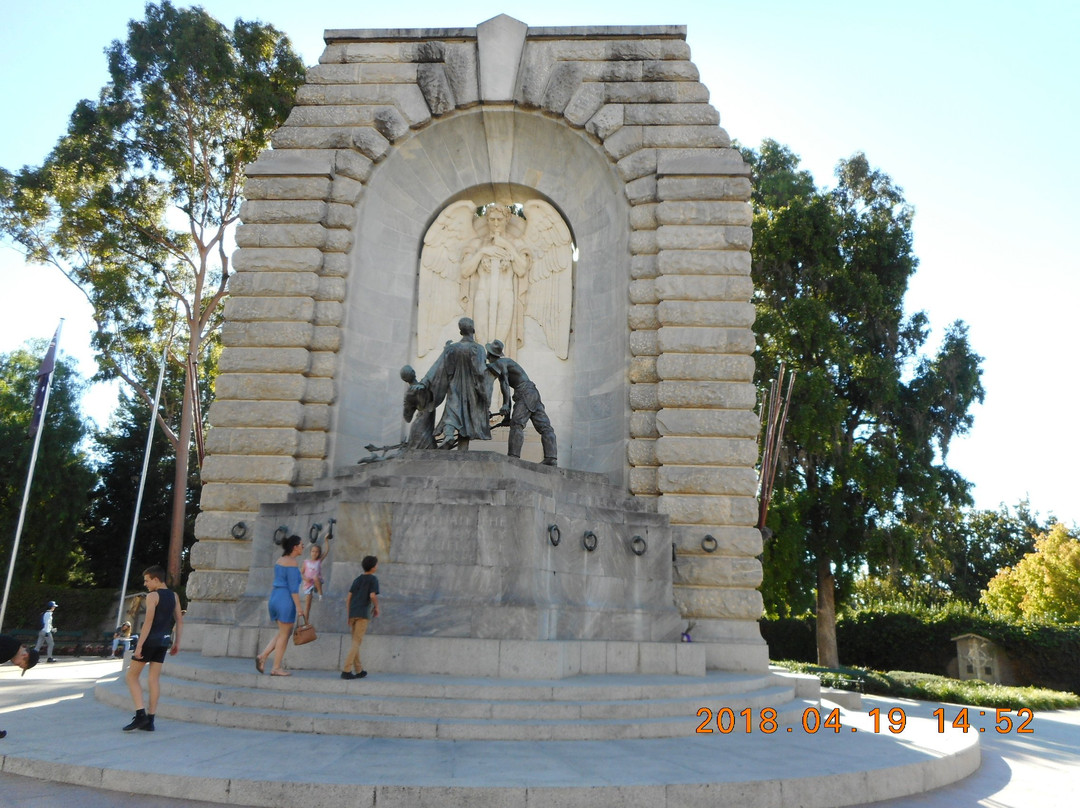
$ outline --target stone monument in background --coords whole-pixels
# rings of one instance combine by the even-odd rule
[[[471,29],[327,31],[327,47],[271,148],[249,167],[211,421],[184,643],[207,654],[249,655],[268,625],[265,607],[277,528],[319,538],[336,519],[325,612],[314,611],[320,641],[290,652],[294,664],[334,668],[339,647],[324,640],[326,631],[345,630],[339,603],[366,552],[379,555],[385,610],[365,644],[382,664],[404,670],[465,671],[456,662],[502,649],[490,672],[513,675],[537,663],[550,675],[609,670],[766,670],[768,652],[758,630],[761,539],[756,524],[756,437],[749,169],[732,147],[691,60],[683,27],[537,28],[502,15]],[[475,319],[477,343],[500,341],[536,382],[558,439],[558,468],[539,466],[538,442],[518,461],[476,441],[467,454],[424,450],[356,469],[366,447],[405,441],[409,428],[402,418],[402,365],[427,369],[464,315]],[[691,625],[693,654],[677,644]]]

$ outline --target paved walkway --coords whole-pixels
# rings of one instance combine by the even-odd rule
[[[22,679],[10,666],[0,667],[0,728],[8,728],[10,736],[0,742],[0,754],[17,756],[21,746],[39,748],[55,743],[57,765],[62,765],[64,747],[97,742],[104,758],[130,753],[130,759],[108,764],[132,773],[123,784],[127,791],[97,790],[0,772],[0,806],[103,808],[143,808],[191,805],[213,806],[221,804],[180,798],[168,800],[136,794],[138,759],[144,753],[175,754],[190,776],[213,770],[222,750],[207,749],[201,726],[170,722],[152,737],[142,733],[122,734],[119,729],[129,716],[95,702],[90,688],[97,678],[119,672],[119,662],[83,660],[40,666]],[[877,803],[881,808],[934,807],[1039,808],[1070,803],[1075,796],[1075,774],[1080,768],[1080,711],[1036,714],[1031,735],[995,734],[992,715],[982,719],[983,764],[977,773],[961,782],[921,796]],[[287,755],[292,761],[309,759],[314,766],[355,766],[355,762],[339,754],[327,761],[326,754],[341,742],[327,736],[281,735],[272,747],[254,746],[228,751],[254,770],[275,766],[276,755]],[[883,713],[900,704],[909,717],[930,717],[937,704],[867,698],[862,713],[879,706]],[[824,736],[805,745],[811,758],[825,757],[829,743]],[[610,748],[601,743],[587,743],[592,751]],[[950,720],[959,707],[946,706]],[[492,771],[493,780],[509,773]],[[799,761],[789,761],[788,768],[798,768]],[[614,742],[632,747],[632,742]]]

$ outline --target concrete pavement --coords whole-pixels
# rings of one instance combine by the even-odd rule
[[[0,725],[11,733],[0,744],[4,770],[0,775],[0,805],[148,808],[152,806],[236,804],[235,795],[192,786],[201,782],[243,783],[270,796],[283,765],[293,765],[323,782],[322,797],[332,803],[326,784],[340,786],[340,805],[358,795],[354,779],[359,760],[384,773],[409,755],[419,755],[423,765],[410,764],[411,783],[446,776],[466,787],[488,782],[506,787],[519,780],[564,785],[579,777],[596,785],[617,783],[620,804],[657,805],[657,779],[670,775],[673,782],[695,778],[695,767],[726,760],[745,777],[755,768],[775,764],[780,747],[766,735],[701,737],[648,745],[643,742],[577,742],[573,744],[439,743],[352,740],[329,736],[237,731],[166,721],[155,734],[119,732],[129,715],[95,702],[90,687],[101,676],[119,674],[119,662],[90,660],[41,665],[22,679],[8,665],[0,669]],[[876,804],[890,808],[913,806],[1023,808],[1060,804],[1073,794],[1075,772],[1080,765],[1080,711],[1037,714],[1028,735],[994,733],[992,716],[981,734],[983,765],[972,777],[930,793]],[[827,736],[803,738],[799,755],[783,761],[783,776],[827,772],[842,749]],[[18,776],[18,770],[47,776],[51,766],[58,772],[76,757],[83,766],[101,767],[107,773],[92,784],[110,786],[111,791]],[[861,714],[902,706],[909,718],[930,717],[937,704],[866,699]],[[153,769],[167,768],[171,775],[155,778],[157,788],[174,799],[138,795],[146,765]],[[895,754],[871,734],[857,737],[866,755]],[[399,795],[401,805],[419,804],[404,790]],[[948,706],[945,713],[951,718],[959,708]],[[667,805],[680,804],[668,792]],[[33,767],[19,762],[32,756]]]

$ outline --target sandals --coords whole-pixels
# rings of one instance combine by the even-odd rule
[[[260,674],[264,673],[265,664],[265,660],[262,659],[262,657],[257,655],[255,658],[255,666],[257,670]]]
[[[271,673],[272,676],[291,676],[290,672],[283,670],[272,670]]]

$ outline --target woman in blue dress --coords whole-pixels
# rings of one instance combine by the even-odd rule
[[[268,604],[271,619],[277,622],[278,632],[262,653],[256,656],[255,661],[258,670],[261,674],[272,651],[274,655],[271,675],[288,676],[289,672],[282,668],[285,651],[296,620],[297,613],[303,615],[306,621],[308,615],[301,610],[299,591],[302,577],[297,562],[303,551],[303,542],[299,536],[292,535],[282,541],[282,556],[274,564],[274,581]]]

